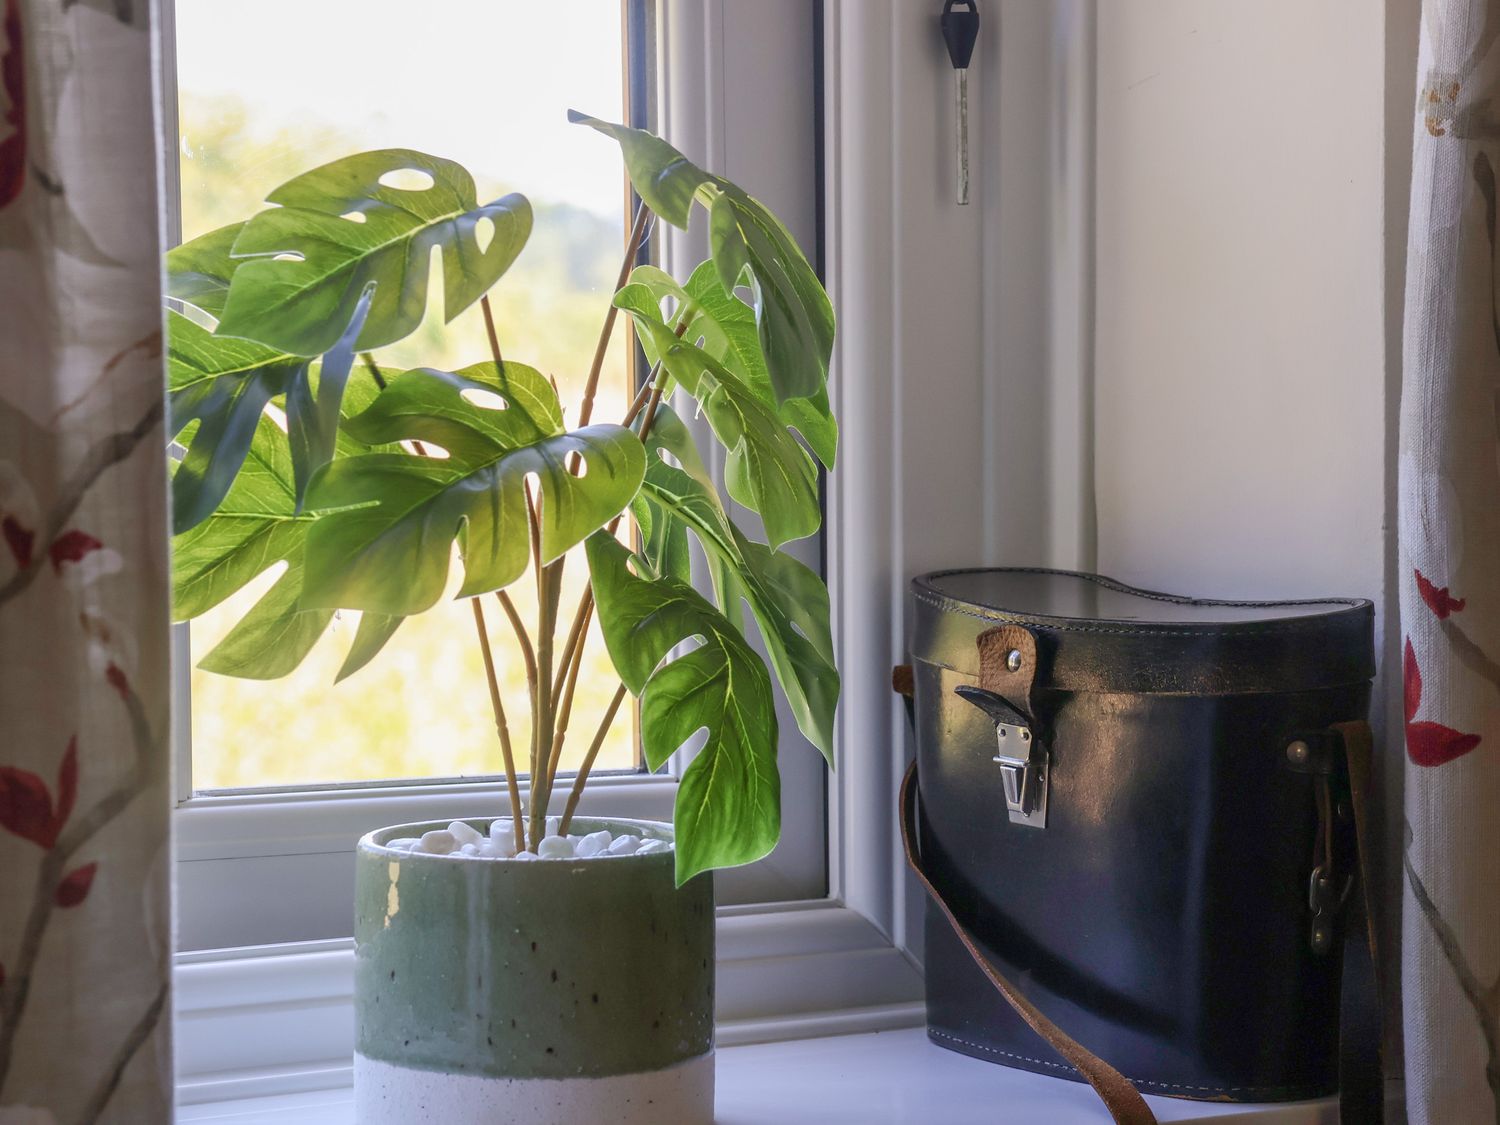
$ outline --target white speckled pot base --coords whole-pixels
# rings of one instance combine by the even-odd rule
[[[712,1125],[714,1104],[714,1059],[712,1051],[661,1070],[603,1077],[553,1078],[501,1078],[442,1073],[402,1067],[356,1054],[354,1062],[356,1121],[361,1125],[494,1125],[507,1122],[523,1122],[527,1125]]]

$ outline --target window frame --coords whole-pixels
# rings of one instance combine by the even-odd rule
[[[185,625],[173,629],[176,871],[179,889],[179,949],[197,950],[328,939],[347,935],[352,915],[353,840],[375,827],[415,821],[450,820],[500,805],[504,776],[457,779],[429,778],[199,793],[193,791],[189,632]],[[821,898],[826,894],[826,792],[819,758],[779,699],[783,785],[783,844],[757,865],[722,873],[718,881],[719,902],[728,905]],[[666,23],[651,0],[621,0],[632,39],[625,45],[632,117],[645,124],[660,106],[672,119],[669,129],[704,130],[689,120],[723,113],[706,107],[709,76],[722,67],[725,38],[704,40],[712,59],[691,74],[671,62]],[[619,772],[592,777],[579,810],[586,815],[622,815],[670,821],[677,783],[688,761],[678,754],[661,774]],[[816,178],[791,160],[770,191],[756,184],[807,242],[815,236]],[[170,4],[164,4],[162,71],[169,153],[176,153],[175,42]],[[668,265],[707,251],[659,222],[652,233]],[[167,159],[165,193],[172,227],[177,226],[179,162]],[[796,547],[804,562],[821,566],[821,536]],[[714,451],[720,474],[723,460],[704,427],[699,446]],[[812,8],[808,0],[798,0],[780,13],[782,30],[796,7]],[[679,99],[687,99],[692,111],[669,111]],[[639,68],[657,63],[655,84]],[[529,798],[529,779],[521,784],[522,799]],[[801,77],[811,90],[815,74]],[[816,148],[810,129],[807,148]]]

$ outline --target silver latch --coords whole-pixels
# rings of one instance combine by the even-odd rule
[[[1031,827],[1045,828],[1047,812],[1048,757],[1024,716],[999,695],[982,689],[963,685],[956,689],[957,694],[986,713],[995,725],[998,751],[992,760],[1000,766],[1004,797],[1010,822]]]

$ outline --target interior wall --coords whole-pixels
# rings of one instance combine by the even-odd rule
[[[1097,4],[1094,377],[1097,570],[1127,582],[1199,596],[1256,597],[1362,596],[1375,601],[1382,685],[1397,684],[1394,617],[1394,431],[1400,391],[1400,318],[1419,1],[1350,4],[1339,0],[1132,0]],[[1381,794],[1387,902],[1399,902],[1400,737],[1384,740]],[[1400,691],[1378,693],[1377,726],[1400,731],[1388,717]]]

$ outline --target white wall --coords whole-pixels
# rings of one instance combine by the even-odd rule
[[[1204,596],[1262,597],[1356,595],[1376,601],[1382,666],[1376,727],[1398,731],[1399,694],[1394,618],[1394,426],[1400,391],[1400,320],[1419,0],[1352,3],[1343,0],[1102,0],[1097,9],[1094,349],[1097,570],[1126,581]],[[1401,742],[1384,738],[1378,809],[1386,829],[1385,901],[1399,902]]]

